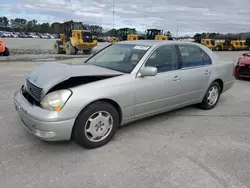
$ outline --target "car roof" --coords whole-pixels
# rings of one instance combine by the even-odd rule
[[[121,41],[116,43],[121,44],[127,44],[138,45],[142,45],[149,46],[155,48],[153,47],[158,47],[158,46],[166,44],[167,45],[182,45],[187,44],[197,46],[199,47],[207,53],[210,57],[210,58],[214,60],[213,62],[217,62],[218,58],[217,54],[204,45],[195,42],[189,41],[183,41],[165,40],[132,40],[130,41],[126,40],[128,41]]]
[[[140,45],[155,46],[161,45],[164,44],[171,44],[169,45],[174,44],[192,44],[196,45],[196,43],[188,41],[181,41],[165,40],[129,40],[131,41],[128,40],[124,41],[117,42],[120,44],[127,44]]]

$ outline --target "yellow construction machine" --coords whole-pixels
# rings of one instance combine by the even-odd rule
[[[214,49],[216,45],[215,41],[214,39],[202,38],[201,34],[196,34],[194,38],[194,42],[199,43],[211,49],[211,50],[215,50]]]
[[[55,53],[60,54],[61,54],[65,53],[69,55],[73,55],[77,54],[79,50],[83,51],[84,54],[91,54],[94,47],[97,46],[97,40],[93,40],[91,31],[85,30],[81,22],[77,22],[69,21],[61,24],[56,28],[61,32],[60,37],[60,39],[55,41],[54,48]]]
[[[243,50],[247,48],[247,47],[244,42],[241,41],[236,39],[237,38],[228,38],[226,39],[222,42],[217,43],[214,48],[216,52],[217,51],[234,51]]]
[[[163,34],[163,30],[157,29],[148,29],[146,30],[145,39],[150,40],[172,40],[172,38],[167,36]]]
[[[117,30],[117,33],[118,37],[112,40],[112,44],[113,43],[126,40],[139,40],[140,38],[140,36],[136,33],[136,29],[134,28],[121,28]]]
[[[213,39],[201,39],[201,44],[202,44],[209,48],[213,50],[215,46],[215,40]]]

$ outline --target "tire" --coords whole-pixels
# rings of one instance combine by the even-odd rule
[[[85,50],[83,50],[83,53],[87,55],[92,54],[93,50],[92,47],[91,49]]]
[[[217,82],[213,82],[209,87],[205,95],[201,104],[199,104],[200,108],[204,109],[205,110],[209,110],[214,108],[217,104],[220,98],[221,92],[221,88],[219,83]],[[215,98],[215,102],[214,100],[212,104],[212,100],[211,103],[209,103],[208,98],[209,98],[209,94],[212,89],[213,88],[217,89],[217,94],[214,95],[218,95]]]
[[[75,56],[78,52],[78,50],[75,46]]]
[[[72,45],[70,41],[69,41],[67,42],[66,42],[65,46],[65,50],[67,55],[75,55],[75,49]]]
[[[230,48],[229,46],[228,51],[234,51],[234,49],[235,51],[234,46],[230,45]]]
[[[216,46],[218,47],[215,47],[215,51],[221,51],[220,47]]]
[[[9,54],[9,50],[6,46],[5,49],[4,53],[3,51],[3,56],[9,56],[10,52]]]
[[[109,103],[100,101],[101,102],[96,102],[90,105],[79,114],[76,120],[73,131],[73,137],[76,142],[77,143],[83,147],[89,149],[94,149],[102,146],[106,144],[112,139],[120,125],[119,120],[119,114],[115,108],[114,106]],[[89,119],[92,115],[94,120],[97,117],[93,114],[95,114],[99,112],[106,112],[102,115],[109,114],[110,116],[109,121],[103,120],[104,119],[99,119],[97,123],[96,121],[93,126],[90,125]],[[105,127],[105,121],[108,123],[113,122],[113,126],[112,126],[104,137],[98,141],[95,141],[91,140],[91,136],[94,136],[90,132],[92,132],[98,135],[99,134],[105,133],[107,127]],[[85,130],[89,128],[92,126],[93,130],[90,130],[89,133]]]
[[[63,52],[61,47],[59,46],[63,44],[62,43],[61,41],[56,41],[54,44],[54,53],[58,54],[62,54]]]

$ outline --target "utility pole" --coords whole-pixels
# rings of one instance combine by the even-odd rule
[[[178,40],[178,35],[179,25],[177,25],[176,37]]]
[[[115,17],[114,19],[115,15],[115,0],[113,0],[113,30],[114,28],[114,21]]]

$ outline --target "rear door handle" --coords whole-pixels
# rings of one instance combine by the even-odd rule
[[[179,76],[175,76],[173,79],[173,81],[178,81],[182,78]]]
[[[210,70],[206,70],[205,73],[206,75],[210,75],[211,71]]]

